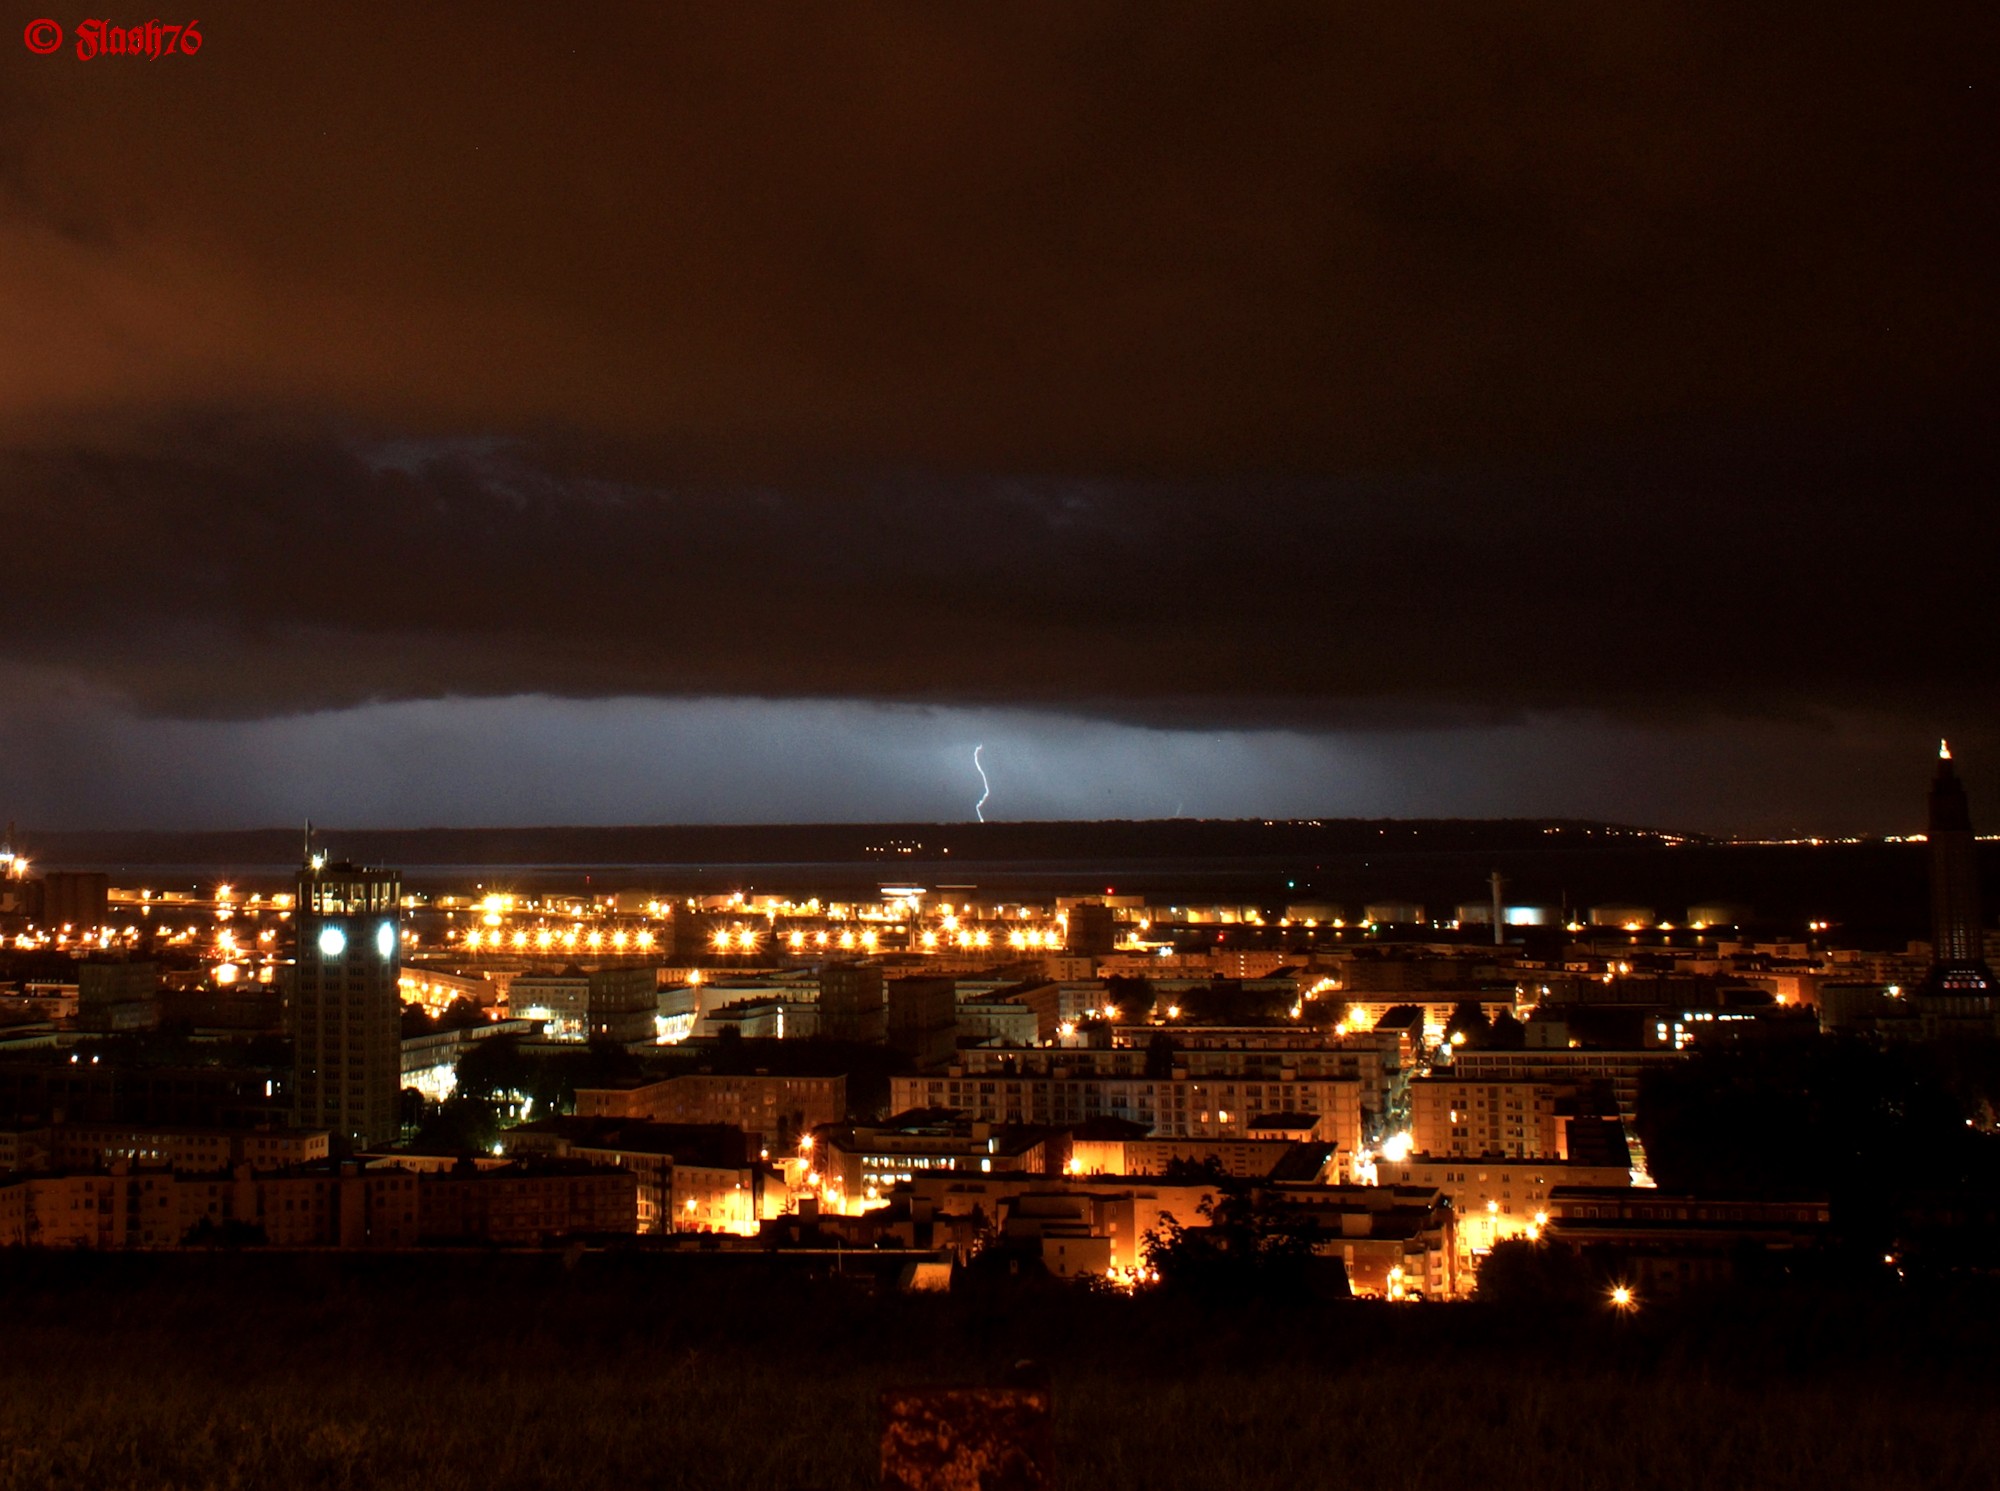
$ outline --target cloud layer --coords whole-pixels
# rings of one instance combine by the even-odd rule
[[[1835,819],[1879,816],[1877,742],[2000,730],[2000,632],[1990,600],[1998,110],[1970,64],[1999,40],[1986,10],[1934,3],[1876,18],[1790,4],[1707,16],[1680,7],[1454,6],[1393,15],[1132,5],[706,11],[222,6],[199,57],[146,63],[0,50],[0,506],[13,688],[0,719],[17,740],[98,739],[124,787],[86,786],[31,748],[11,789],[53,819],[225,820],[290,801],[273,741],[311,726],[396,754],[441,728],[466,742],[449,782],[353,790],[404,822],[511,801],[542,822],[600,812],[569,765],[526,798],[507,796],[542,729],[610,759],[740,721],[747,743],[702,745],[725,797],[817,816],[750,737],[842,740],[843,762],[958,748],[921,721],[1037,720],[1059,779],[1148,781],[1218,731],[1241,744],[1195,771],[1244,812],[1335,811],[1319,794],[1355,761],[1403,775],[1357,801],[1443,803],[1751,823],[1819,809]],[[927,775],[827,766],[855,800],[913,814]],[[228,792],[144,767],[202,738],[187,767],[232,760]],[[1734,774],[1648,774],[1698,741]],[[1640,791],[1589,788],[1618,762]]]
[[[140,718],[114,698],[14,673],[6,692],[33,705],[0,717],[0,748],[9,764],[6,815],[48,828],[259,827],[307,820],[351,826],[900,821],[970,821],[982,787],[971,756],[977,744],[991,785],[988,819],[1360,816],[1582,816],[1716,832],[1909,831],[1921,826],[1926,741],[1900,722],[1621,724],[1585,712],[1526,716],[1504,723],[1361,729],[1158,727],[1038,710],[892,705],[839,700],[447,698],[242,720]],[[1967,739],[1976,801],[1993,801],[2000,736]]]

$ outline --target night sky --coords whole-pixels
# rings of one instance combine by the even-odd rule
[[[1711,831],[1916,828],[1935,737],[1953,735],[1986,826],[2000,829],[2000,516],[1995,504],[2000,29],[1989,6],[1625,5],[203,6],[197,57],[31,56],[21,25],[83,18],[37,0],[0,31],[0,573],[0,815],[47,827],[969,818],[987,766],[990,816],[1575,814]]]

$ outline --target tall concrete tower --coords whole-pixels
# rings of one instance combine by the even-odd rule
[[[301,1127],[322,1128],[355,1149],[393,1142],[400,1133],[400,877],[397,871],[327,862],[324,855],[310,855],[298,876],[296,981],[289,1015],[296,1059],[294,1119]]]
[[[1964,787],[1956,773],[1948,743],[1941,741],[1936,771],[1929,795],[1927,842],[1930,882],[1933,960],[1924,992],[1934,996],[1989,996],[1994,990],[1994,976],[1984,961],[1984,937],[1975,839]]]

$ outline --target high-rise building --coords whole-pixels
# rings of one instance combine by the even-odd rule
[[[355,1149],[391,1142],[399,1136],[401,1073],[399,965],[400,957],[400,878],[397,871],[330,862],[316,854],[300,872],[295,917],[299,941],[289,1023],[295,1044],[295,1121],[303,1127],[325,1129]]]
[[[1994,993],[1994,976],[1984,960],[1984,943],[1976,846],[1965,789],[1955,770],[1948,743],[1941,741],[1936,771],[1929,794],[1927,841],[1930,879],[1933,963],[1922,992],[1930,1000],[1981,1000]]]
[[[956,1049],[957,1011],[954,980],[949,977],[927,976],[886,980],[886,1043],[912,1058],[919,1069],[948,1063]]]
[[[867,1043],[883,1042],[887,1029],[887,1005],[884,973],[881,965],[867,962],[847,963],[824,964],[819,973],[819,1035],[827,1039]]]

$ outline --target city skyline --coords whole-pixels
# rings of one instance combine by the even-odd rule
[[[1839,7],[1079,0],[821,5],[211,3],[197,17],[94,16],[32,3],[0,30],[0,1415],[7,1486],[767,1487],[944,1491],[1791,1487],[1989,1489],[2000,1326],[2000,423],[1999,22],[1962,0],[1865,13]]]

